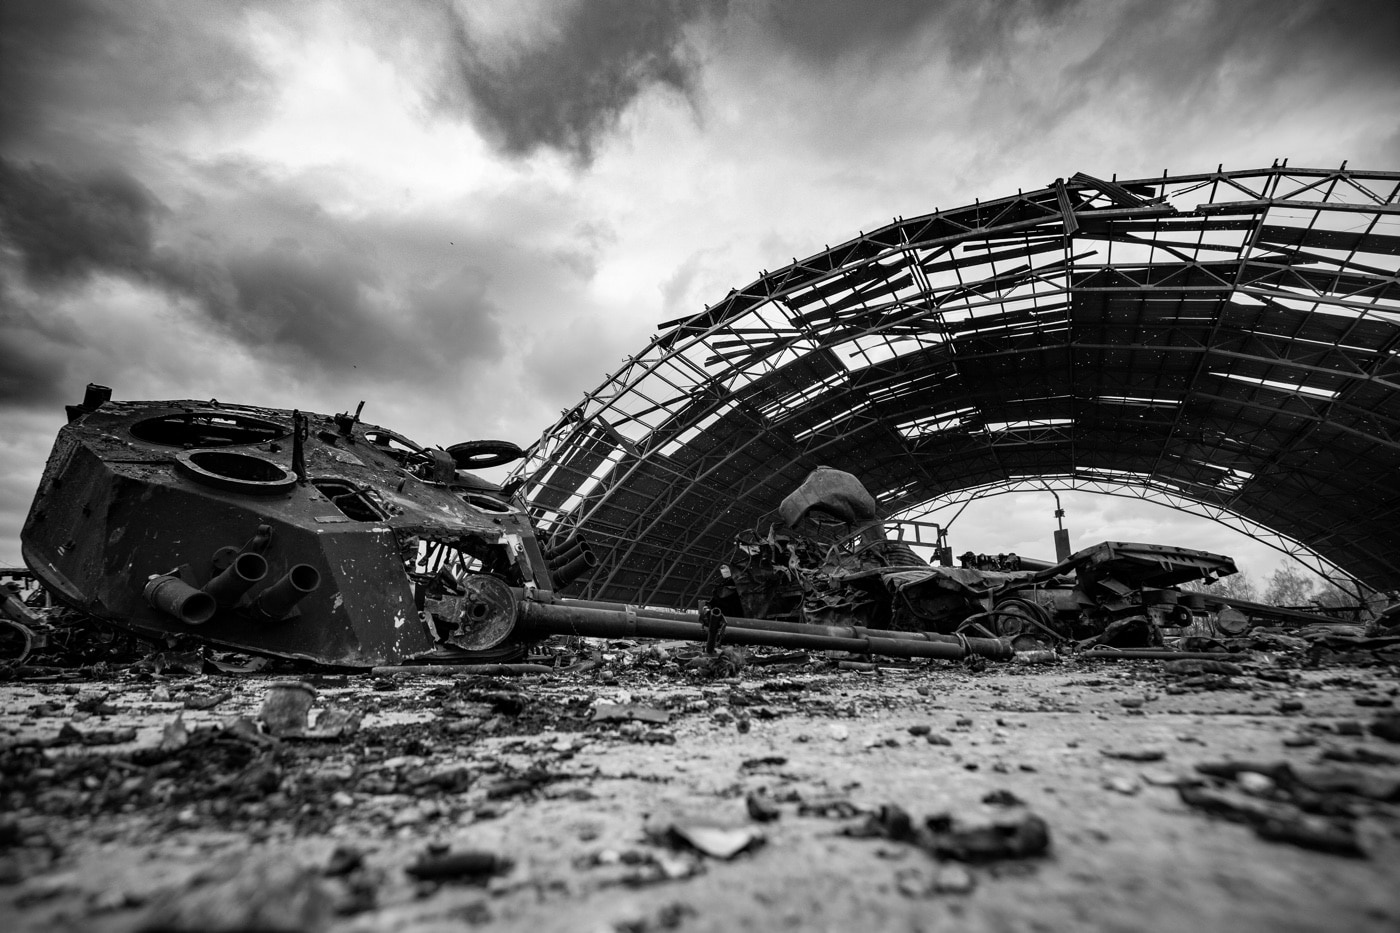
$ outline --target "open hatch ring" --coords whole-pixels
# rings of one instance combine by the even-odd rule
[[[510,505],[493,496],[474,491],[468,491],[459,493],[461,499],[468,505],[480,511],[493,514],[509,514],[513,511]]]
[[[205,486],[226,491],[262,496],[282,495],[291,492],[296,486],[296,477],[275,462],[251,454],[220,449],[202,449],[179,452],[174,456],[177,472]]]

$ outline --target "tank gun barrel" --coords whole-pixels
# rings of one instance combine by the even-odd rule
[[[726,619],[725,644],[778,647],[799,650],[835,650],[903,658],[931,658],[958,660],[971,654],[996,659],[1008,659],[1014,654],[1009,644],[999,640],[868,629],[858,626],[835,626],[800,624],[741,618]],[[650,637],[705,642],[709,632],[697,613],[670,612],[581,600],[561,600],[551,603],[526,598],[519,602],[517,620],[529,638],[556,634],[611,638]]]

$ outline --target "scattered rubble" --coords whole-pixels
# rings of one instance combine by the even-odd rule
[[[927,836],[920,839],[920,844],[937,857],[969,862],[987,862],[996,860],[1029,858],[1045,855],[1050,847],[1050,829],[1043,818],[1028,812],[1015,817],[1001,818],[985,823],[961,823],[950,815],[942,814],[931,817],[926,822]]]
[[[764,843],[765,835],[748,827],[728,827],[691,822],[687,823],[672,823],[658,829],[649,830],[649,835],[656,841],[676,847],[688,847],[708,857],[723,860],[731,860],[741,853],[752,851]]]
[[[1095,814],[1124,807],[1154,815],[1144,827],[1112,829],[1139,839],[1190,817],[1167,806],[1167,792],[1193,810],[1252,827],[1240,846],[1273,845],[1347,863],[1374,865],[1388,851],[1384,827],[1397,825],[1400,756],[1363,721],[1337,732],[1356,696],[1389,696],[1386,679],[1354,677],[1344,668],[1297,669],[1288,681],[1259,679],[1245,663],[1240,688],[1165,694],[1161,686],[1181,680],[1158,662],[1073,662],[1053,673],[974,674],[936,661],[876,683],[812,655],[800,668],[752,664],[736,682],[687,681],[659,660],[532,681],[422,672],[375,676],[256,674],[153,675],[128,668],[94,679],[10,683],[14,705],[0,753],[6,807],[18,816],[0,829],[0,899],[36,919],[63,908],[84,918],[134,919],[176,898],[191,912],[216,882],[184,880],[178,858],[149,883],[67,880],[65,865],[88,865],[103,837],[156,856],[190,834],[224,832],[277,852],[304,838],[328,843],[288,864],[317,866],[332,918],[388,918],[460,895],[452,909],[509,923],[532,914],[535,896],[594,904],[593,891],[704,890],[737,884],[731,865],[757,881],[834,844],[848,846],[820,857],[908,899],[976,899],[995,886],[1026,883],[1007,866],[1024,864],[1062,886],[1085,858],[1113,877]],[[1203,714],[1234,704],[1277,736],[1268,755],[1225,757],[1216,743],[1241,716]],[[121,745],[56,744],[67,727],[85,735],[130,730]],[[359,727],[312,738],[335,709],[357,713]],[[689,801],[703,816],[641,818]],[[1279,712],[1279,696],[1306,696],[1305,711]],[[1116,701],[1124,694],[1146,699],[1141,717]],[[1102,735],[1064,731],[1091,715]],[[1281,740],[1301,730],[1314,744],[1289,749]],[[752,733],[736,733],[734,715],[747,716]],[[621,657],[628,650],[600,644],[598,654]],[[654,906],[635,913],[638,923],[655,921]]]

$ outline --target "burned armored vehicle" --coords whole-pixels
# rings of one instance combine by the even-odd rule
[[[720,597],[743,616],[1005,639],[1018,648],[1101,644],[1138,647],[1161,646],[1164,634],[1206,630],[1236,635],[1248,625],[1248,617],[1222,598],[1180,588],[1183,584],[1208,583],[1237,571],[1232,558],[1197,550],[1150,544],[1103,542],[1053,563],[1010,555],[963,555],[955,568],[947,545],[935,549],[941,565],[933,566],[902,541],[888,540],[874,500],[852,474],[823,467],[816,470],[778,507],[782,522],[739,538],[731,561],[721,569]]]
[[[1236,572],[1230,558],[1180,547],[1103,543],[1052,565],[1007,557],[932,567],[901,542],[887,540],[870,495],[851,475],[820,469],[783,503],[784,525],[742,541],[713,598],[692,613],[565,598],[560,592],[598,560],[579,535],[545,550],[513,486],[497,486],[472,472],[518,459],[522,451],[507,441],[476,441],[435,449],[360,419],[360,410],[330,415],[202,401],[112,401],[106,387],[92,386],[58,435],[21,537],[24,562],[60,602],[155,641],[184,638],[237,650],[351,668],[418,662],[513,660],[547,635],[672,638],[706,642],[844,651],[910,658],[1011,657],[1015,651],[1071,644],[1158,645],[1165,633],[1208,622],[1217,631],[1249,621],[1226,600],[1180,590],[1180,585]]]
[[[572,545],[551,556],[541,551],[526,515],[509,493],[470,471],[512,461],[521,451],[509,442],[477,441],[444,449],[424,447],[391,430],[360,421],[359,412],[328,415],[200,401],[112,401],[106,387],[92,386],[56,440],[22,533],[22,558],[60,601],[148,638],[192,635],[207,643],[264,654],[356,667],[492,648],[500,639],[488,607],[511,588],[551,591],[588,565],[592,553]]]
[[[1006,641],[761,619],[727,618],[717,607],[678,612],[563,598],[559,591],[597,560],[582,536],[544,550],[514,489],[489,483],[471,472],[517,459],[521,450],[506,441],[475,441],[443,448],[424,447],[387,428],[360,421],[360,410],[330,415],[202,401],[112,401],[110,389],[93,385],[58,435],[22,533],[22,554],[31,571],[62,603],[152,640],[185,639],[260,654],[353,668],[410,662],[511,660],[548,635],[673,638],[705,642],[841,650],[909,657],[1011,656]]]

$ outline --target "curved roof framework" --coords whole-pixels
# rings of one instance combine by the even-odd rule
[[[1021,488],[1079,488],[1135,495],[1218,519],[1379,589],[1400,588],[1400,173],[1286,168],[1107,181],[1080,174],[1038,190],[895,222],[763,276],[692,317],[665,323],[650,343],[545,432],[516,472],[541,531],[556,541],[581,529],[593,543],[601,564],[583,583],[589,597],[657,605],[690,604],[730,552],[735,534],[776,520],[775,506],[818,464],[860,475],[887,515],[920,515],[976,497]]]

